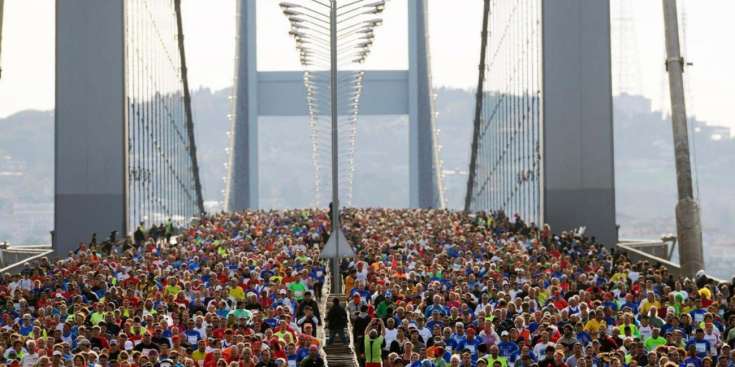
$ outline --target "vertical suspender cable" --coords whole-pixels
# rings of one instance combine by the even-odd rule
[[[489,14],[490,0],[484,0],[484,6],[482,32],[481,51],[479,69],[479,73],[476,96],[475,116],[473,123],[473,136],[472,140],[469,173],[466,191],[464,210],[470,211],[477,184],[475,180],[477,168],[478,143],[480,131],[480,127],[482,122],[482,110],[484,99],[485,63],[488,33],[487,31]]]

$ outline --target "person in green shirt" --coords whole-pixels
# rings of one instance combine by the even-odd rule
[[[295,281],[290,283],[289,288],[296,299],[296,300],[301,301],[303,300],[303,294],[308,290],[307,286],[302,283],[299,281]]]
[[[644,343],[644,347],[650,352],[655,350],[658,346],[667,344],[666,339],[660,336],[660,329],[654,327],[651,337],[647,338]]]
[[[499,355],[499,347],[496,345],[494,345],[490,347],[490,353],[486,358],[489,367],[490,366],[494,366],[497,361],[501,364],[501,367],[507,367],[507,363],[506,358],[503,357]]]
[[[238,301],[237,303],[237,307],[236,309],[229,312],[228,317],[230,313],[231,314],[236,318],[234,319],[240,319],[240,317],[245,317],[248,321],[249,322],[251,318],[252,320],[253,313],[243,307],[247,306],[245,301]]]
[[[382,351],[382,346],[386,332],[386,329],[383,320],[379,318],[372,319],[365,332],[368,337],[364,339],[365,344],[365,357],[366,367],[371,367],[367,364],[374,364],[372,363],[382,364],[382,359],[381,355]]]
[[[182,290],[181,286],[177,284],[177,279],[174,277],[169,277],[168,279],[168,283],[165,288],[164,291],[164,296],[168,295],[169,294],[173,294],[175,297],[178,293],[178,292]]]
[[[170,243],[170,240],[173,234],[173,224],[171,220],[171,218],[170,217],[166,223],[165,234],[167,243]]]
[[[623,315],[619,328],[622,335],[627,336],[633,336],[641,340],[641,335],[639,330],[635,324],[631,322],[632,315],[627,313]],[[629,330],[631,334],[625,334]]]
[[[670,307],[674,308],[675,314],[676,317],[680,317],[681,313],[681,305],[679,301],[678,302],[677,297],[683,297],[678,293],[670,292],[668,295],[668,299],[666,303],[665,303],[663,307]]]
[[[392,295],[390,291],[385,294],[385,300],[379,304],[377,308],[376,307],[375,315],[376,317],[381,318],[387,314],[387,311],[388,307],[392,307],[395,310],[397,307],[395,303],[392,299]]]
[[[94,311],[91,315],[90,318],[90,322],[94,325],[98,325],[99,322],[104,320],[105,314],[104,310],[105,306],[106,305],[102,302],[98,302],[98,303],[94,305],[96,307]]]

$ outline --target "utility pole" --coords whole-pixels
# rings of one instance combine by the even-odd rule
[[[699,206],[693,198],[693,189],[688,139],[687,120],[684,90],[683,85],[684,60],[680,53],[678,24],[676,0],[663,0],[666,47],[667,56],[666,65],[669,77],[673,133],[677,176],[678,202],[676,209],[676,222],[680,265],[683,275],[691,278],[697,272],[704,269],[700,215]]]

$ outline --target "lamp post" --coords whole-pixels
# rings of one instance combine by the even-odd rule
[[[385,8],[385,1],[373,1],[368,3],[364,0],[355,0],[338,7],[338,0],[310,0],[309,4],[315,4],[314,8],[303,5],[304,0],[298,3],[282,2],[279,5],[291,24],[290,34],[296,41],[296,46],[302,66],[306,68],[313,68],[304,72],[304,84],[307,90],[307,102],[312,133],[312,157],[316,169],[317,203],[321,197],[320,170],[323,166],[331,166],[332,208],[331,213],[332,233],[324,250],[335,248],[335,253],[324,257],[333,257],[332,268],[332,293],[340,293],[342,280],[339,272],[340,254],[340,246],[347,244],[340,227],[339,218],[340,203],[339,192],[340,178],[347,179],[349,197],[352,197],[352,182],[354,175],[354,148],[357,130],[356,125],[364,71],[348,72],[340,78],[338,72],[339,68],[353,63],[363,64],[370,53],[370,49],[374,41],[374,28],[382,24],[382,19],[378,18],[363,20],[362,17],[379,15]],[[327,153],[320,146],[319,140],[326,140],[319,129],[328,127],[319,123],[320,110],[326,112],[328,104],[331,116],[330,132],[331,140],[331,165],[319,163],[320,153]],[[347,170],[340,170],[339,163],[339,127],[349,125],[347,146],[351,148],[347,152],[349,166]],[[339,113],[346,115],[347,123],[339,123]],[[320,69],[329,69],[329,76],[320,74],[325,71]],[[328,90],[330,94],[329,98],[322,94]],[[346,91],[339,94],[343,87]]]

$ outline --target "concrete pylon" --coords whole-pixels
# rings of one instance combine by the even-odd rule
[[[228,173],[225,196],[225,210],[232,211],[239,211],[245,209],[258,209],[258,201],[258,96],[257,48],[256,37],[256,0],[237,0],[236,7],[236,38],[235,69],[232,100],[233,108],[230,116],[231,120]]]

